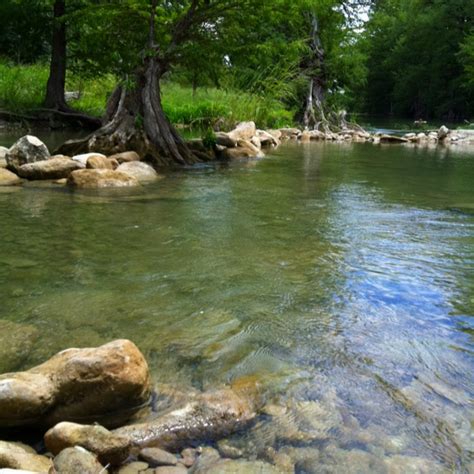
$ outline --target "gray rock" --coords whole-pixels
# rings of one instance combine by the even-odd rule
[[[44,438],[46,447],[53,455],[57,455],[63,450],[69,447],[80,446],[97,455],[100,462],[103,464],[121,465],[128,457],[130,452],[130,446],[128,440],[112,433],[105,428],[99,425],[83,425],[67,422],[61,422],[52,428],[46,433]]]
[[[67,178],[73,171],[83,168],[82,164],[67,157],[62,155],[58,155],[45,160],[20,166],[17,171],[20,177],[32,180],[57,179]]]
[[[159,177],[157,173],[152,166],[146,163],[139,161],[131,161],[133,162],[124,163],[120,165],[117,169],[117,171],[125,174],[130,176],[134,178],[139,182],[148,182],[157,180]]]
[[[50,427],[63,420],[73,421],[78,420],[85,423],[95,421],[100,422],[106,426],[116,426],[123,423],[149,399],[150,391],[150,382],[148,366],[143,356],[134,344],[126,340],[118,340],[96,348],[66,350],[59,353],[46,362],[25,372],[0,375],[0,427],[31,425],[36,423]]]
[[[139,457],[152,466],[173,466],[177,464],[177,460],[176,456],[168,452],[158,448],[144,448],[139,452]]]
[[[6,169],[0,167],[0,186],[11,186],[21,184],[22,180],[14,173]]]
[[[138,186],[139,182],[136,178],[128,174],[123,173],[116,170],[98,169],[82,169],[72,172],[68,179],[68,185],[81,189],[115,188],[120,187]]]
[[[301,132],[299,129],[295,128],[282,128],[277,131],[280,133],[280,138],[283,140],[292,139],[296,139],[300,136]]]
[[[439,141],[443,140],[449,136],[447,135],[451,132],[449,130],[445,125],[441,126],[438,132],[437,136]]]
[[[6,154],[8,153],[9,149],[3,146],[0,146],[0,160],[5,160],[6,158]]]
[[[21,166],[28,163],[32,163],[48,159],[50,156],[49,150],[43,142],[36,137],[30,135],[26,135],[18,140],[8,151],[6,155],[7,167],[15,171]]]
[[[54,468],[58,474],[103,474],[107,472],[94,455],[81,447],[75,447],[71,448],[68,448],[62,451],[54,460]]]
[[[25,470],[34,472],[47,473],[52,466],[52,462],[51,459],[37,454],[33,449],[28,446],[18,443],[0,441],[0,468],[7,468]]]

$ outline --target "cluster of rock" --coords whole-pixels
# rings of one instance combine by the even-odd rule
[[[20,184],[25,180],[52,180],[57,184],[65,184],[77,188],[99,188],[136,186],[157,180],[159,176],[153,167],[142,160],[136,152],[130,151],[108,156],[98,153],[90,153],[73,156],[57,155],[52,156],[44,143],[34,136],[27,135],[18,140],[10,149],[0,147],[0,185],[7,186]],[[266,149],[278,147],[282,141],[295,140],[303,143],[313,141],[348,142],[370,142],[376,144],[449,144],[474,142],[474,134],[469,131],[453,132],[443,125],[437,132],[421,133],[409,133],[402,136],[383,133],[371,134],[360,128],[343,130],[337,133],[314,130],[301,130],[297,128],[283,128],[276,130],[258,130],[254,122],[243,122],[230,132],[216,132],[214,144],[207,144],[201,139],[188,140],[187,144],[198,157],[204,161],[220,160],[225,161],[262,158]]]
[[[246,427],[257,415],[255,389],[246,382],[208,392],[193,392],[179,398],[180,402],[167,411],[150,414],[149,408],[153,393],[147,362],[136,346],[128,340],[117,340],[97,348],[69,349],[59,353],[46,362],[25,372],[8,373],[0,376],[0,429],[44,430],[44,453],[40,454],[33,448],[20,442],[0,441],[0,468],[42,473],[95,474],[110,472],[133,474],[140,472],[163,474],[184,474],[192,467],[192,472],[211,472],[200,469],[202,450],[193,448],[201,443],[216,441]],[[134,423],[124,427],[132,418]],[[219,455],[214,464],[222,461]]]
[[[52,180],[57,184],[65,184],[79,188],[97,188],[135,186],[158,179],[158,175],[152,166],[140,160],[138,154],[132,151],[122,153],[107,157],[99,153],[91,153],[69,157],[62,155],[51,156],[47,146],[36,137],[27,135],[18,140],[10,149],[2,148],[0,152],[0,185],[15,185],[20,184],[25,180]]]

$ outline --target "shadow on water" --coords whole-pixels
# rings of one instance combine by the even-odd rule
[[[121,336],[134,340],[147,357],[156,381],[205,389],[246,376],[255,376],[264,388],[267,403],[260,421],[250,430],[224,441],[245,457],[271,458],[287,456],[300,472],[464,472],[474,460],[473,438],[474,300],[474,215],[463,210],[474,204],[474,154],[438,149],[324,144],[288,145],[260,161],[172,174],[155,185],[123,193],[74,193],[58,189],[29,187],[13,193],[1,193],[0,324],[9,323],[9,336],[0,333],[0,371],[18,370],[36,364],[65,347],[97,345]]]

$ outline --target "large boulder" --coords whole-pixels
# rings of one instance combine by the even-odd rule
[[[63,450],[54,460],[54,472],[60,474],[106,474],[108,471],[102,466],[94,455],[81,447],[73,447]]]
[[[28,163],[32,163],[48,159],[50,155],[49,151],[45,144],[35,136],[27,135],[18,140],[8,151],[6,154],[7,167],[15,171],[21,166]]]
[[[61,422],[49,430],[45,435],[44,439],[46,447],[53,455],[57,455],[66,448],[80,446],[97,455],[100,462],[104,464],[120,465],[128,458],[130,451],[129,441],[125,438],[116,435],[99,425],[83,425],[67,422]]]
[[[67,178],[73,171],[84,168],[82,164],[67,157],[62,155],[58,155],[45,160],[20,166],[17,171],[20,177],[32,180],[57,179]]]
[[[438,140],[441,141],[445,140],[448,136],[450,132],[450,130],[444,125],[440,127],[440,128],[437,135]]]
[[[0,186],[8,186],[17,185],[21,183],[22,181],[16,174],[6,169],[2,168],[0,168]]]
[[[218,440],[247,426],[256,417],[256,400],[253,395],[248,392],[227,388],[203,393],[198,395],[178,409],[169,412],[149,422],[126,426],[115,430],[116,434],[128,438],[131,444],[138,447],[158,447],[174,452],[193,444],[206,441]]]
[[[144,357],[133,343],[127,340],[118,340],[96,348],[69,349],[59,353],[46,362],[25,372],[12,373],[0,375],[0,427],[34,425],[50,427],[62,421],[99,422],[105,426],[116,426],[127,420],[150,398],[150,383],[148,367]]]
[[[121,164],[117,169],[117,171],[133,177],[139,182],[148,182],[157,180],[159,176],[155,170],[152,166],[144,162],[138,161],[132,161],[125,163]]]
[[[117,170],[97,169],[83,169],[72,172],[68,179],[68,184],[71,186],[82,189],[112,188],[119,187],[139,186],[139,183],[137,179],[129,174],[123,173]]]
[[[0,468],[8,468],[33,472],[44,473],[48,473],[52,465],[52,460],[44,456],[38,455],[33,449],[20,443],[8,442],[0,441]]]
[[[235,141],[242,140],[249,140],[256,135],[256,127],[255,123],[250,121],[251,122],[243,122],[238,124],[236,128],[227,134],[230,139]]]
[[[118,161],[113,158],[108,158],[104,156],[96,154],[88,158],[86,164],[86,169],[102,169],[115,170],[119,165]]]

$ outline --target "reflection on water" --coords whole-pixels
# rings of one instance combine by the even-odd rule
[[[9,348],[0,362],[1,371],[24,369],[66,347],[96,345],[121,336],[135,341],[149,359],[155,380],[206,389],[248,374],[260,378],[267,403],[257,424],[251,430],[218,443],[221,453],[268,460],[291,472],[467,472],[474,463],[473,407],[474,325],[474,155],[457,152],[363,145],[310,144],[285,146],[262,161],[217,168],[208,167],[177,174],[141,190],[100,193],[71,193],[59,188],[30,187],[14,193],[0,193],[0,242],[0,318],[9,332],[0,334],[0,346]]]

